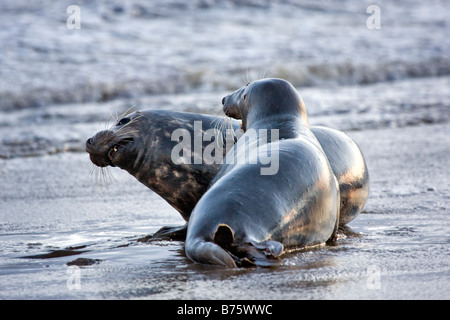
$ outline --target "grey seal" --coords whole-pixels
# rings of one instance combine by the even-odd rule
[[[229,267],[253,265],[265,266],[277,264],[284,251],[322,244],[335,236],[338,228],[340,203],[339,186],[326,156],[320,144],[310,129],[304,104],[296,89],[287,81],[280,79],[263,79],[249,84],[223,99],[223,111],[229,116],[242,119],[242,123],[245,133],[226,155],[226,160],[212,182],[208,190],[201,198],[193,210],[189,222],[185,246],[186,255],[195,262]],[[267,164],[265,160],[268,150],[277,161],[276,170],[263,171]],[[244,162],[235,161],[245,152]],[[248,144],[238,143],[250,137]],[[266,131],[271,130],[270,138]],[[260,139],[263,134],[265,139]]]

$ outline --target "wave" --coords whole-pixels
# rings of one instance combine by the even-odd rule
[[[101,102],[113,100],[117,98],[127,98],[132,99],[147,95],[172,94],[213,91],[228,91],[237,89],[247,82],[265,77],[276,77],[288,80],[296,87],[323,87],[349,85],[362,85],[381,82],[424,77],[436,77],[450,75],[450,58],[434,57],[419,63],[412,61],[389,61],[379,64],[359,64],[348,61],[341,63],[332,63],[307,64],[296,62],[274,64],[269,68],[262,66],[254,66],[250,68],[236,68],[218,71],[211,68],[192,69],[188,71],[171,68],[161,68],[156,71],[149,71],[147,78],[130,76],[115,80],[87,79],[87,81],[79,81],[66,86],[49,82],[48,84],[42,83],[35,87],[6,88],[0,91],[0,110],[7,111],[56,104],[94,102]]]
[[[294,0],[265,1],[251,0],[183,0],[155,1],[133,0],[124,3],[118,0],[78,1],[81,12],[81,30],[68,30],[66,9],[73,4],[70,0],[48,1],[3,0],[0,15],[0,45],[3,49],[0,58],[0,110],[4,112],[57,104],[111,101],[120,98],[134,99],[150,95],[227,91],[236,89],[249,81],[267,77],[279,77],[287,80],[297,87],[320,87],[367,84],[421,77],[435,77],[450,74],[447,13],[449,4],[437,1],[422,2],[418,0],[406,4],[402,1],[391,1],[382,4],[382,29],[373,31],[366,27],[367,14],[365,5],[349,0],[334,1]]]

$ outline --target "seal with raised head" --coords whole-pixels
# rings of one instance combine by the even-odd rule
[[[223,99],[223,111],[229,116],[242,119],[242,123],[245,133],[227,154],[225,160],[207,192],[203,195],[193,210],[189,222],[185,246],[186,255],[195,262],[233,267],[237,266],[258,265],[264,266],[276,264],[284,251],[322,244],[335,236],[339,222],[339,187],[324,151],[310,129],[304,104],[296,89],[287,81],[280,79],[265,79],[250,83]],[[267,168],[267,153],[277,165]],[[248,139],[249,143],[239,143]]]
[[[192,210],[200,198],[206,191],[210,183],[220,168],[220,162],[202,162],[204,149],[218,138],[217,143],[227,143],[233,145],[235,138],[227,134],[225,129],[231,126],[234,131],[240,128],[240,122],[230,119],[200,114],[162,110],[144,110],[134,112],[123,117],[109,130],[100,131],[86,141],[86,150],[90,155],[91,162],[100,167],[113,166],[126,170],[140,182],[152,190],[164,199],[174,208],[178,211],[187,223]],[[179,227],[164,227],[152,236],[185,240],[187,225]],[[184,156],[187,161],[175,163],[172,155],[185,137],[189,141],[185,142],[186,148]],[[205,132],[212,130],[216,133],[213,138],[210,133],[209,139],[205,139]],[[226,153],[226,145],[221,153],[216,156],[221,159]],[[174,136],[174,132],[182,133]]]

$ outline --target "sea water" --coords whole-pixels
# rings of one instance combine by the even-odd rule
[[[420,298],[449,299],[448,219],[450,187],[448,181],[450,98],[450,27],[448,19],[450,3],[443,1],[301,1],[206,0],[192,1],[16,1],[3,0],[0,7],[0,297],[26,299],[116,298],[197,299],[333,299],[384,298],[395,299]],[[183,243],[162,241],[145,244],[137,240],[165,225],[182,225],[184,221],[169,205],[126,173],[116,168],[107,170],[94,169],[84,149],[85,140],[98,131],[111,126],[119,115],[130,107],[137,109],[165,109],[221,115],[221,98],[247,83],[265,77],[279,77],[290,81],[299,91],[305,103],[310,125],[325,125],[345,131],[359,143],[366,157],[371,175],[371,194],[363,214],[350,223],[352,231],[335,245],[289,254],[278,269],[224,270],[195,265],[185,257]],[[86,259],[85,265],[70,264],[80,257]],[[76,251],[77,255],[66,255],[64,250]]]

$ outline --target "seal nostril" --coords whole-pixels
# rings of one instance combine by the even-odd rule
[[[87,146],[88,145],[92,144],[92,138],[89,138],[86,142]]]
[[[222,100],[222,105],[226,104],[225,103],[225,96]]]

